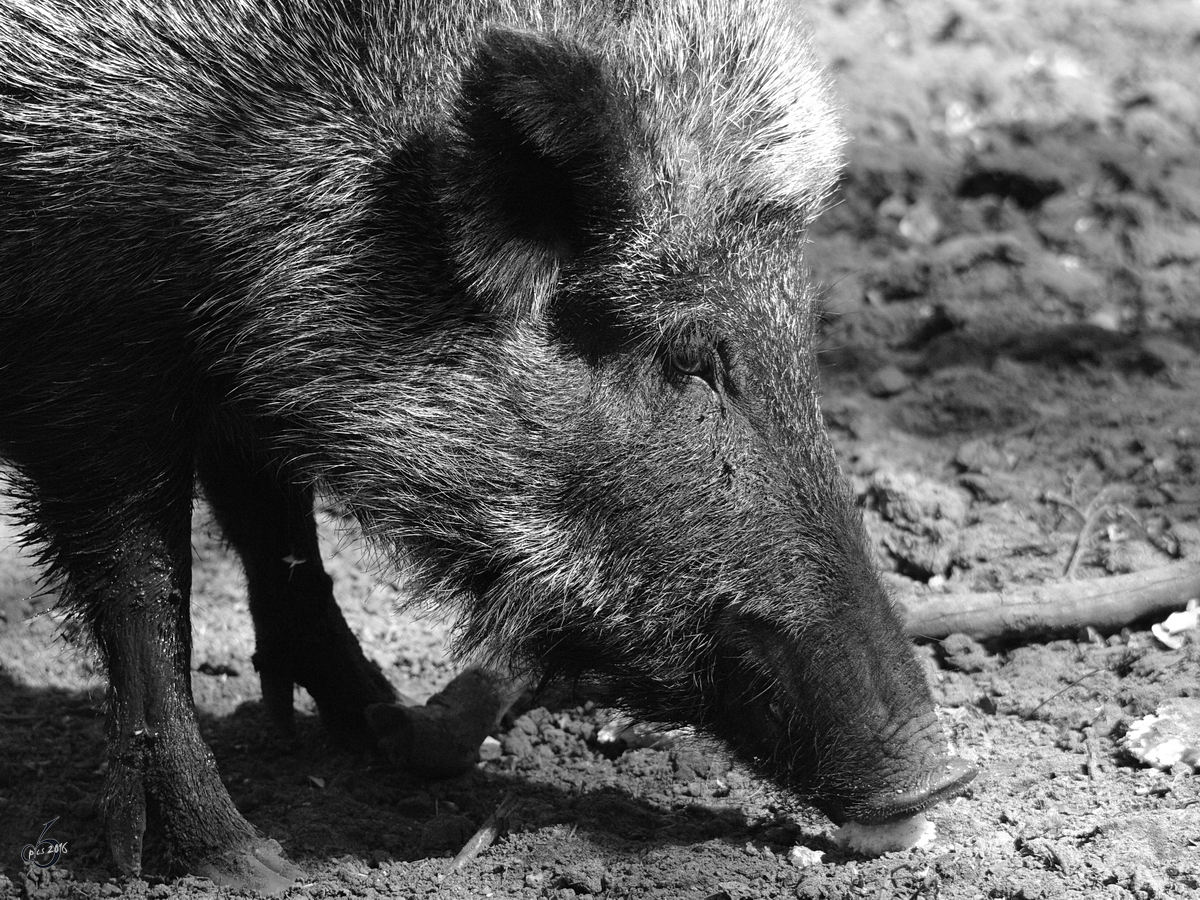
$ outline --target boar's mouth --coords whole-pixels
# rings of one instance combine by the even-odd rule
[[[768,777],[824,812],[836,825],[851,821],[871,826],[913,816],[962,793],[978,773],[968,762],[952,756],[935,714],[928,686],[905,637],[898,631],[879,646],[829,646],[782,634],[757,619],[726,613],[720,630],[726,637],[726,654],[719,664],[718,708],[713,729]]]
[[[848,808],[833,800],[827,800],[820,808],[838,825],[851,821],[867,825],[882,824],[909,817],[962,794],[977,774],[977,770],[961,758],[948,757],[937,764],[937,768],[919,773],[915,784],[906,789],[896,788],[894,794],[877,798],[873,804],[858,804]]]

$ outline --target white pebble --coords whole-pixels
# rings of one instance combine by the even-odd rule
[[[838,845],[865,856],[876,857],[888,852],[905,850],[928,845],[936,835],[936,828],[922,814],[880,825],[866,825],[851,821],[835,831],[833,837]]]
[[[502,748],[500,742],[495,738],[489,735],[485,737],[479,749],[479,759],[482,761],[495,761],[500,759],[502,755]]]
[[[798,868],[805,868],[823,863],[824,859],[824,852],[816,850],[800,845],[797,845],[792,847],[788,854],[789,861]]]

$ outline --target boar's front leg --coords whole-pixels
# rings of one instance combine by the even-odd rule
[[[238,812],[219,777],[216,764],[198,729],[190,681],[190,518],[193,478],[190,460],[173,465],[152,465],[144,460],[118,461],[111,455],[61,457],[72,445],[67,444],[22,467],[33,490],[36,531],[63,589],[64,599],[92,634],[107,671],[107,768],[101,800],[111,851],[121,871],[139,875],[148,814],[161,829],[173,864],[226,884],[271,891],[284,888],[301,872],[283,859],[280,845],[262,837]],[[95,448],[95,441],[81,441],[75,445]]]
[[[302,685],[314,699],[327,732],[342,744],[362,745],[374,742],[363,712],[369,704],[394,701],[396,694],[378,667],[367,659],[334,599],[332,582],[322,565],[314,516],[312,490],[291,478],[285,466],[247,448],[228,443],[210,446],[201,458],[198,474],[225,537],[239,553],[247,575],[249,602],[256,633],[255,667],[259,672],[265,704],[277,727],[289,732],[292,725],[294,684]]]

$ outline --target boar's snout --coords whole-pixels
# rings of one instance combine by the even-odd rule
[[[881,598],[886,628],[846,635],[839,641],[829,641],[829,620],[802,627],[781,627],[779,618],[727,608],[720,623],[727,654],[721,668],[722,724],[716,729],[756,762],[761,771],[825,813],[835,823],[881,824],[911,816],[962,793],[978,772],[968,762],[953,756],[936,716],[926,680],[890,604]]]
[[[827,803],[822,810],[838,825],[853,821],[868,825],[874,825],[908,817],[928,809],[941,802],[961,794],[977,774],[977,770],[963,759],[949,756],[927,760],[929,767],[919,773],[908,788],[896,787],[892,794],[874,798],[872,802],[844,809],[835,802]]]

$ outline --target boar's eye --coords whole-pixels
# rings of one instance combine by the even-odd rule
[[[716,363],[714,353],[710,347],[697,340],[686,340],[676,343],[667,350],[666,359],[670,374],[676,381],[692,377],[699,378],[707,382],[715,391],[716,387]]]

